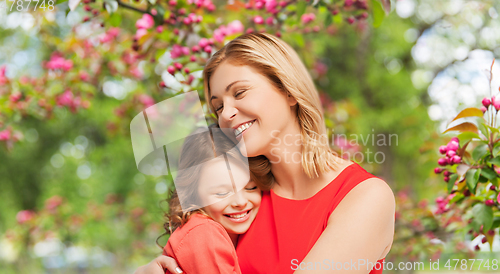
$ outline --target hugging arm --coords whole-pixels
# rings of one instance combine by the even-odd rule
[[[296,274],[309,273],[308,269],[314,268],[313,273],[345,273],[366,274],[370,272],[376,261],[387,254],[392,244],[394,234],[395,200],[392,190],[385,182],[378,178],[370,178],[358,184],[346,195],[330,216],[325,230],[294,273]]]
[[[179,269],[176,260],[171,257],[163,255],[160,255],[149,263],[149,264],[139,267],[134,273],[135,274],[165,274],[165,269],[169,270],[172,273],[183,273],[181,272],[176,271],[176,269]]]

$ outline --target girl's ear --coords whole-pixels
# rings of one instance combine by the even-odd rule
[[[289,94],[287,94],[287,101],[290,107],[291,106],[295,106],[297,104],[297,100],[292,96]]]

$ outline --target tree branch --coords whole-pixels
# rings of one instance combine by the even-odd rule
[[[154,17],[150,12],[146,10],[142,10],[134,7],[130,5],[124,3],[119,0],[117,0],[118,5],[128,9],[130,9],[141,13],[148,14],[152,15]]]

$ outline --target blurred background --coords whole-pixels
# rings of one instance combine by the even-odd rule
[[[154,241],[163,233],[164,213],[168,208],[165,202],[174,185],[168,176],[149,176],[138,172],[132,149],[129,126],[132,118],[146,108],[181,92],[196,90],[203,97],[201,71],[208,57],[230,40],[245,32],[264,31],[277,35],[295,48],[310,71],[320,93],[332,147],[388,183],[395,193],[397,204],[395,240],[386,261],[398,262],[425,262],[425,270],[388,270],[383,272],[422,273],[429,270],[429,260],[441,259],[441,270],[451,270],[443,265],[448,259],[489,258],[500,258],[498,200],[493,208],[489,237],[472,230],[463,214],[470,205],[442,203],[451,199],[443,176],[435,173],[441,145],[446,145],[455,134],[443,132],[462,109],[481,106],[482,97],[498,94],[500,82],[500,65],[492,61],[500,56],[500,2],[493,0],[415,0],[243,1],[178,0],[120,1],[114,0],[44,1],[34,10],[35,2],[0,0],[0,268],[3,273],[131,273],[139,266],[147,263],[163,251]],[[167,235],[157,241],[162,246],[167,242]],[[498,188],[488,195],[498,195]]]

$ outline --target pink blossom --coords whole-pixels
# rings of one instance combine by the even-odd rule
[[[52,211],[61,205],[63,201],[62,197],[58,196],[59,195],[54,195],[46,200],[45,204],[45,208],[50,211]]]
[[[131,69],[130,68],[130,73],[137,78],[142,79],[144,75],[143,71],[138,67],[136,66]]]
[[[31,220],[35,215],[35,214],[33,211],[29,210],[21,210],[23,211],[19,211],[16,216],[16,219],[19,224],[22,224],[26,222]]]
[[[499,203],[500,205],[500,192],[497,197],[497,203]]]
[[[315,65],[315,68],[317,72],[319,75],[323,75],[327,73],[328,69],[328,66],[325,64],[321,62],[317,61]]]
[[[22,85],[29,83],[30,80],[29,77],[25,76],[21,76],[19,80],[21,84],[24,84]]]
[[[138,40],[143,36],[147,34],[149,32],[145,29],[140,28],[142,29],[137,29],[136,33],[134,37],[135,38]]]
[[[0,141],[6,141],[10,139],[11,137],[11,133],[9,129],[5,129],[7,130],[0,131]]]
[[[486,98],[483,98],[482,102],[483,106],[487,108],[491,103],[491,100],[490,99],[485,97]]]
[[[264,22],[264,18],[263,20],[262,16],[258,16],[260,15],[256,16],[255,16],[253,20],[255,24],[263,24]]]
[[[182,56],[182,47],[179,45],[175,44],[172,46],[172,50],[170,51],[171,57],[171,58],[175,58],[174,59],[179,57]]]
[[[158,33],[162,33],[163,31],[163,26],[158,26],[156,29],[156,30]]]
[[[120,32],[120,28],[116,27],[112,27],[114,28],[110,28],[108,31],[108,34],[111,36],[116,37],[118,36]]]
[[[91,79],[90,78],[88,73],[84,71],[80,71],[79,74],[80,79],[83,81],[87,82]]]
[[[276,0],[267,0],[265,3],[265,5],[267,12],[271,13],[275,13],[276,11],[276,9],[277,5],[278,5]]]
[[[190,53],[189,47],[182,47],[181,50],[183,55],[189,55]]]
[[[142,18],[137,20],[136,23],[136,28],[141,29],[149,29],[153,27],[154,25],[154,20],[152,16],[148,14],[143,14]]]
[[[59,106],[71,106],[74,97],[72,92],[70,90],[66,90],[63,94],[59,95],[56,100],[56,104]]]
[[[306,24],[314,20],[315,20],[315,15],[312,13],[308,14],[304,14],[301,16],[301,20],[303,24]]]
[[[2,85],[6,83],[7,83],[8,80],[7,77],[5,77],[6,70],[7,66],[5,65],[1,66],[0,67],[0,85]]]
[[[492,103],[495,108],[497,111],[500,110],[500,96],[496,97],[498,98],[492,97]]]
[[[271,17],[268,17],[266,20],[266,24],[269,25],[273,25],[274,23],[274,19],[271,15]]]
[[[47,69],[55,70],[60,69],[65,70],[63,71],[68,71],[73,67],[73,63],[71,60],[67,60],[65,59],[57,53],[53,53],[49,61],[45,65]]]
[[[483,113],[485,113],[487,110],[487,108],[483,106],[480,107],[482,108],[480,108]]]
[[[200,39],[199,43],[198,43],[201,48],[205,48],[208,44],[208,39],[204,38],[203,38],[201,39]]]
[[[174,75],[175,74],[175,70],[176,70],[174,66],[169,66],[168,65],[167,70],[171,75]]]
[[[450,150],[455,151],[459,148],[459,143],[453,140],[454,141],[450,141],[447,145],[447,150],[450,151]]]
[[[155,104],[155,103],[154,99],[150,96],[145,94],[140,94],[138,100],[147,108]]]
[[[17,92],[12,94],[11,94],[9,98],[10,101],[14,103],[20,100],[22,96],[23,95],[19,92]]]
[[[241,33],[244,31],[244,27],[242,23],[238,20],[233,20],[235,21],[230,22],[227,26],[228,35],[231,35],[237,33]]]

